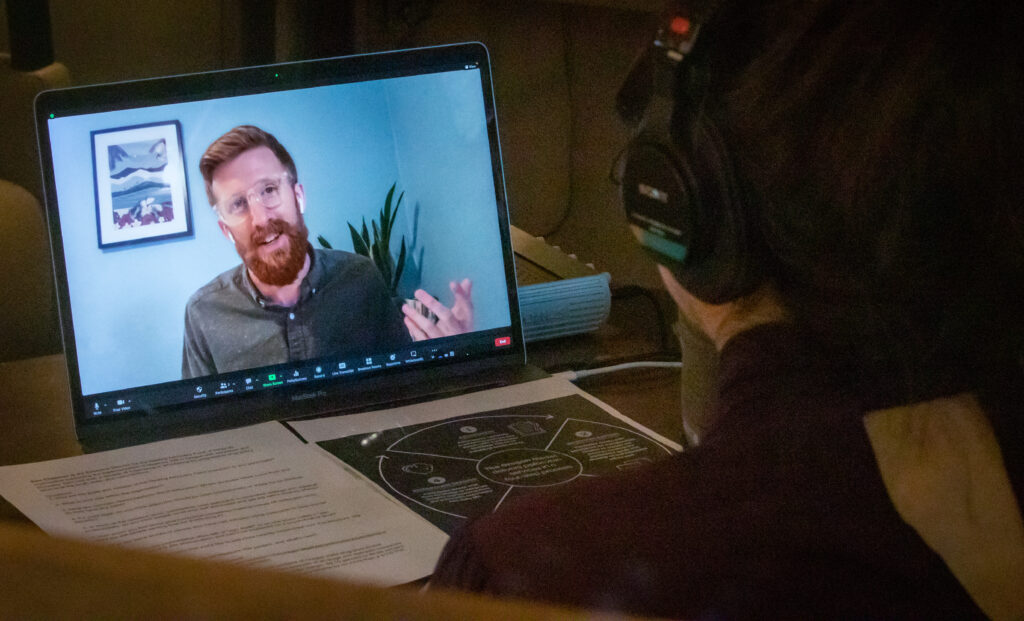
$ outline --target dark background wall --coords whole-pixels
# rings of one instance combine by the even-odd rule
[[[653,32],[655,14],[662,0],[624,1],[605,0],[488,2],[483,0],[357,0],[347,3],[306,0],[276,3],[268,0],[140,0],[129,4],[115,0],[50,0],[56,59],[68,67],[73,85],[218,69],[241,65],[470,40],[482,41],[491,49],[505,169],[513,223],[612,273],[614,281],[658,286],[653,267],[634,247],[620,215],[616,187],[607,179],[611,163],[628,136],[613,112],[614,94],[634,55]],[[0,51],[9,48],[5,12],[0,10]]]

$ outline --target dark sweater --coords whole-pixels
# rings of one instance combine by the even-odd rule
[[[670,617],[727,618],[970,618],[983,616],[941,560],[895,512],[879,474],[863,424],[859,400],[825,358],[792,328],[766,325],[735,337],[722,352],[717,422],[700,447],[620,477],[583,480],[549,493],[538,493],[470,523],[448,542],[431,584],[588,607]]]

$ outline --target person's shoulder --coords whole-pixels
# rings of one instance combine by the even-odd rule
[[[242,266],[238,265],[223,272],[195,291],[188,300],[186,305],[186,309],[191,309],[203,304],[202,303],[216,297],[224,292],[238,289],[238,281],[241,277],[241,272]]]
[[[316,260],[321,262],[325,267],[329,266],[344,265],[374,265],[371,259],[365,256],[342,250],[320,248],[313,251],[316,256]]]
[[[370,258],[357,254],[341,250],[331,249],[314,249],[316,261],[320,263],[325,273],[333,276],[342,275],[349,277],[358,274],[376,276],[376,266]]]

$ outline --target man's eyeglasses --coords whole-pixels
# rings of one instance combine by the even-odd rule
[[[215,204],[214,208],[223,222],[231,227],[242,223],[250,217],[250,206],[253,201],[260,203],[265,209],[272,210],[282,205],[282,186],[294,182],[290,173],[286,172],[278,175],[262,179],[243,192],[237,193]]]

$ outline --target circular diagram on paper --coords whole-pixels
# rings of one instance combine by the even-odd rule
[[[537,488],[562,485],[582,477],[595,477],[640,467],[672,453],[667,448],[627,426],[546,415],[483,415],[442,422],[412,431],[393,441],[377,456],[379,480],[395,494],[423,509],[453,517],[464,518],[492,511],[510,498]]]

